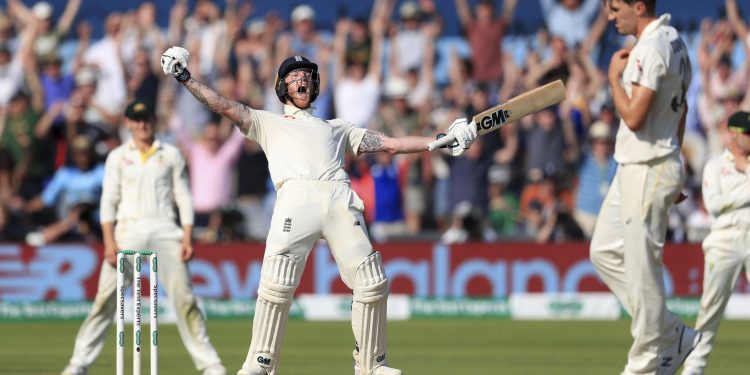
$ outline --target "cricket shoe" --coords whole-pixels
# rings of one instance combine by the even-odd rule
[[[88,373],[86,368],[84,367],[79,366],[71,364],[68,364],[64,370],[62,371],[61,375],[87,375]]]
[[[702,333],[687,326],[680,322],[676,328],[676,339],[670,347],[659,356],[659,367],[657,371],[657,375],[674,375],[682,365],[687,357],[697,345],[700,341],[702,337]]]

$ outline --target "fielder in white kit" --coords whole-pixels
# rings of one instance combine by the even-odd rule
[[[154,250],[159,256],[159,284],[163,286],[176,312],[178,332],[197,369],[204,375],[224,375],[226,371],[206,332],[205,320],[196,303],[186,262],[193,257],[192,237],[193,209],[185,171],[185,162],[179,150],[173,146],[154,139],[155,130],[154,111],[148,103],[136,100],[128,106],[125,112],[125,125],[131,131],[132,139],[110,152],[106,161],[100,215],[104,241],[104,260],[101,267],[98,289],[91,311],[80,328],[75,343],[73,355],[62,375],[78,375],[87,373],[87,368],[96,360],[104,345],[107,334],[115,317],[116,301],[116,250]],[[126,256],[125,283],[126,289],[132,278],[132,256]],[[173,208],[175,202],[178,208],[182,229],[176,223]]]
[[[388,292],[388,282],[379,253],[374,251],[368,238],[363,215],[363,202],[350,187],[349,177],[343,169],[345,152],[351,152],[357,155],[370,152],[413,153],[426,151],[433,138],[425,137],[390,138],[378,132],[364,129],[342,119],[324,120],[313,116],[311,105],[319,93],[318,66],[301,56],[290,57],[280,65],[275,84],[276,95],[285,104],[283,115],[252,109],[244,105],[227,100],[191,77],[187,69],[189,54],[183,47],[172,47],[162,55],[162,66],[165,74],[174,75],[203,105],[231,120],[248,139],[258,142],[266,153],[277,196],[263,261],[250,346],[247,357],[238,375],[275,375],[290,306],[310,251],[318,239],[326,238],[343,280],[353,290],[352,325],[355,340],[354,373],[364,375],[400,375],[401,371],[387,366],[386,349],[386,308]],[[448,130],[457,140],[450,149],[452,155],[460,155],[470,146],[477,134],[476,126],[460,118]]]
[[[597,220],[590,246],[590,258],[599,275],[632,317],[631,332],[634,339],[623,374],[674,374],[701,337],[700,332],[688,328],[666,307],[663,277],[663,247],[666,235],[668,208],[679,198],[685,177],[679,154],[686,110],[685,93],[691,80],[691,68],[685,45],[674,28],[669,26],[670,16],[666,14],[657,18],[655,14],[655,0],[608,0],[609,17],[621,35],[633,35],[638,39],[632,50],[623,49],[615,53],[611,60],[608,76],[615,105],[621,117],[614,154],[618,168]]]
[[[732,115],[728,121],[729,141],[724,152],[708,161],[704,169],[702,186],[702,190],[705,207],[714,218],[710,233],[703,242],[704,255],[705,259],[703,289],[696,326],[705,336],[685,361],[683,375],[700,375],[704,373],[718,328],[728,301],[733,291],[741,271],[744,269],[746,276],[750,281],[750,179],[748,166],[750,162],[750,113],[741,111]]]

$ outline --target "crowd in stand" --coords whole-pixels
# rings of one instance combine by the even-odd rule
[[[634,41],[613,36],[601,0],[539,0],[547,25],[532,34],[510,35],[517,1],[455,0],[453,9],[439,9],[432,0],[406,1],[374,0],[369,17],[337,20],[332,30],[317,28],[315,8],[298,4],[290,14],[256,14],[250,1],[227,0],[224,10],[209,0],[198,0],[192,7],[180,0],[171,7],[168,25],[157,25],[156,6],[146,1],[130,11],[106,15],[103,38],[94,39],[86,19],[74,24],[82,0],[69,0],[57,20],[50,4],[40,1],[28,7],[19,0],[9,0],[0,17],[0,241],[25,241],[34,245],[67,240],[99,241],[98,208],[106,153],[127,140],[121,124],[124,106],[136,97],[153,103],[158,112],[159,139],[180,146],[188,160],[198,236],[202,241],[263,240],[267,232],[274,200],[265,157],[258,145],[243,138],[226,119],[215,117],[171,78],[161,75],[159,55],[171,45],[185,46],[191,53],[191,73],[224,96],[258,109],[281,112],[273,87],[277,66],[289,55],[303,55],[320,65],[321,89],[314,113],[322,118],[340,117],[388,135],[435,135],[458,116],[475,114],[499,102],[555,79],[565,80],[568,100],[479,139],[463,157],[449,159],[439,152],[394,157],[386,154],[349,159],[346,165],[356,192],[365,200],[368,224],[374,241],[422,237],[430,233],[446,243],[519,239],[546,242],[585,239],[591,235],[595,219],[616,167],[612,155],[619,119],[612,106],[605,77],[605,44],[628,45]],[[671,210],[670,239],[674,241],[700,241],[711,221],[702,204],[699,183],[705,160],[723,150],[727,117],[739,108],[750,109],[747,50],[750,36],[734,0],[726,0],[726,17],[703,20],[698,31],[685,33],[693,63],[693,80],[687,92],[689,111],[682,155],[690,177],[685,189],[689,199]],[[463,32],[457,36],[443,33],[444,17],[457,17]]]

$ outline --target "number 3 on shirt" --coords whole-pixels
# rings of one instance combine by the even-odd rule
[[[683,55],[680,59],[679,68],[679,74],[682,78],[681,87],[681,92],[678,98],[677,96],[672,98],[671,107],[674,112],[678,112],[678,110],[682,108],[686,101],[686,94],[690,80],[691,76],[691,68],[690,63],[687,56]]]

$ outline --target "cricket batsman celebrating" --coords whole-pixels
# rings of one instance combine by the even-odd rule
[[[188,69],[189,52],[182,47],[171,47],[162,55],[161,62],[164,74],[172,75],[202,103],[215,112],[231,120],[248,139],[258,142],[267,155],[270,173],[277,192],[277,196],[263,261],[250,346],[247,358],[237,375],[272,375],[276,373],[290,306],[310,251],[318,239],[325,238],[336,261],[344,283],[353,290],[352,325],[355,340],[354,373],[360,375],[400,375],[401,371],[387,366],[386,349],[386,308],[388,292],[388,282],[379,253],[374,251],[368,237],[363,215],[363,202],[351,188],[349,178],[343,169],[345,152],[349,151],[356,155],[375,152],[412,153],[427,151],[431,137],[413,137],[391,138],[375,131],[363,129],[343,119],[324,120],[313,116],[311,104],[319,94],[318,65],[301,56],[292,56],[283,61],[279,68],[275,83],[275,91],[280,101],[285,104],[283,115],[253,109],[239,103],[228,100],[192,78]],[[450,154],[460,155],[471,145],[477,134],[477,127],[460,118],[449,127],[448,134],[456,139]]]
[[[674,374],[701,338],[701,333],[685,326],[666,306],[663,279],[663,247],[666,235],[668,209],[679,197],[685,178],[679,155],[687,108],[685,94],[691,80],[691,68],[685,44],[673,27],[669,26],[669,14],[655,16],[655,0],[606,0],[610,18],[621,35],[634,35],[638,40],[632,50],[624,49],[616,52],[611,59],[608,75],[615,106],[622,118],[617,135],[614,155],[618,168],[597,220],[590,246],[590,258],[599,275],[632,317],[631,332],[634,339],[623,374]]]
[[[701,330],[704,337],[686,360],[682,375],[703,375],[722,316],[743,267],[746,273],[746,277],[750,280],[750,180],[748,168],[750,161],[750,113],[741,111],[732,115],[728,121],[729,140],[726,151],[708,161],[704,169],[702,190],[705,206],[714,219],[710,233],[703,242],[705,261],[704,269],[703,292],[696,324],[696,328]]]
[[[192,237],[193,209],[185,169],[185,162],[178,149],[155,139],[156,126],[152,107],[147,102],[136,100],[127,107],[125,113],[125,124],[132,134],[132,139],[113,150],[107,157],[100,212],[104,243],[104,260],[101,268],[98,289],[91,311],[78,331],[72,358],[62,375],[84,375],[101,351],[109,328],[115,318],[116,300],[116,250],[132,249],[157,251],[159,259],[159,283],[163,285],[176,313],[178,331],[197,368],[204,375],[225,375],[226,371],[207,334],[204,317],[197,305],[192,289],[187,263],[193,256]],[[126,256],[126,285],[132,280],[132,256]],[[173,203],[177,205],[182,228],[176,224]]]

